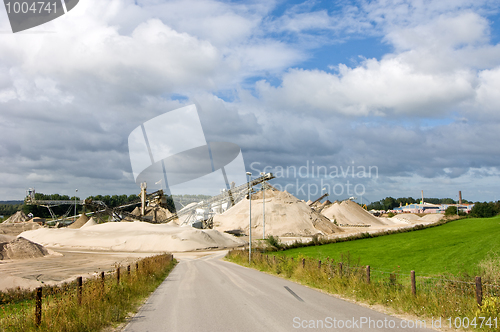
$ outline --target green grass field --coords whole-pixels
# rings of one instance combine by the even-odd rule
[[[359,258],[361,265],[370,265],[372,269],[391,272],[396,271],[407,273],[414,269],[418,275],[435,275],[449,273],[456,275],[463,273],[475,274],[478,270],[478,263],[490,255],[495,254],[500,254],[500,216],[491,218],[479,219],[463,219],[447,223],[441,226],[422,230],[353,241],[293,249],[272,253],[272,255],[284,255],[295,257],[301,256],[324,260],[328,257],[337,260],[349,253],[351,261],[357,262]]]

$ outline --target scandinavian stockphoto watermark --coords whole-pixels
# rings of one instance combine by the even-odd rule
[[[308,200],[313,199],[325,192],[332,196],[350,196],[362,197],[366,192],[366,183],[371,179],[377,179],[379,170],[377,166],[356,165],[353,161],[350,165],[317,165],[314,160],[308,160],[300,166],[264,166],[259,162],[253,162],[250,166],[251,170],[258,173],[265,172],[272,172],[280,183],[272,184],[281,191],[285,190],[297,197],[307,197]]]
[[[134,179],[138,186],[145,183],[149,189],[163,190],[166,195],[179,195],[189,193],[197,194],[214,195],[220,194],[221,189],[228,190],[236,184],[240,185],[246,182],[245,165],[240,147],[236,144],[229,142],[210,142],[206,139],[198,112],[197,106],[193,104],[157,116],[137,126],[130,134],[128,138],[129,153]]]
[[[53,20],[63,15],[74,8],[78,4],[79,0],[4,0],[4,3],[10,23],[13,33],[19,32],[25,30],[38,26]]]

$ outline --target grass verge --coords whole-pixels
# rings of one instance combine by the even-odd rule
[[[129,313],[137,310],[141,303],[160,285],[177,263],[169,253],[145,258],[132,267],[130,273],[122,267],[118,283],[116,273],[106,275],[104,281],[99,277],[86,280],[83,284],[81,297],[78,296],[78,287],[76,282],[57,287],[43,287],[42,313],[40,325],[38,327],[35,320],[35,300],[33,292],[15,290],[0,294],[0,331],[99,331],[108,326],[123,322]]]
[[[410,314],[426,321],[427,327],[431,327],[431,322],[441,316],[442,327],[470,328],[488,331],[500,331],[500,318],[499,284],[485,286],[483,289],[484,299],[482,308],[477,305],[475,297],[475,284],[469,280],[429,278],[417,278],[416,287],[416,294],[413,294],[410,284],[403,275],[396,273],[389,273],[367,281],[366,267],[351,261],[349,255],[337,261],[329,259],[320,263],[318,260],[304,257],[297,259],[292,257],[268,255],[258,252],[252,253],[252,263],[248,263],[248,250],[233,250],[228,253],[226,260],[285,278],[313,288],[317,288],[332,294],[337,294],[343,297],[372,305],[377,304],[389,307],[394,312],[400,314]]]

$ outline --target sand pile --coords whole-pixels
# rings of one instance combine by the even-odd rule
[[[326,235],[343,232],[340,228],[331,223],[329,220],[319,213],[311,209],[305,202],[298,199],[287,192],[266,190],[265,195],[265,224],[266,236],[271,235],[283,237],[310,236],[317,234]],[[214,228],[221,231],[239,231],[248,235],[249,225],[249,203],[248,199],[244,199],[222,214],[214,216]],[[262,192],[252,195],[252,234],[256,236],[262,236],[263,209]]]
[[[402,214],[398,214],[388,220],[392,220],[396,222],[399,221],[399,223],[413,224],[418,223],[433,223],[438,221],[442,219],[444,215],[442,214],[427,214],[422,217],[419,216],[411,213],[400,213]]]
[[[92,226],[97,225],[97,223],[92,216],[83,226],[80,227],[83,228],[84,228]]]
[[[36,243],[30,241],[22,237],[19,237],[9,242],[0,243],[0,260],[11,259],[21,259],[36,258],[45,256],[50,253],[42,246]]]
[[[132,215],[139,216],[141,215],[141,209],[139,207],[135,207],[133,211],[131,213]]]
[[[155,206],[153,207],[148,207],[146,213],[146,217],[151,217],[152,221],[153,220],[155,212],[156,212],[156,220],[157,222],[161,222],[172,216],[172,213],[167,209],[163,208],[159,206]]]
[[[28,221],[29,219],[22,211],[18,211],[3,222],[4,224],[15,223],[20,223]]]
[[[356,203],[349,200],[347,200],[340,203],[336,202],[331,205],[322,211],[322,214],[334,222],[334,220],[340,225],[386,225],[381,219],[375,217],[369,213]]]
[[[176,252],[202,250],[216,248],[221,249],[242,246],[245,242],[231,235],[221,233],[215,230],[200,230],[189,227],[182,227],[170,224],[154,224],[136,221],[127,223],[111,222],[78,229],[63,228],[59,229],[51,229],[45,228],[22,233],[22,236],[47,247],[70,248],[92,250],[138,252]]]
[[[440,220],[444,217],[444,215],[439,213],[433,213],[431,214],[427,214],[419,219],[419,221],[424,222],[430,222],[430,223],[439,221]]]
[[[35,223],[27,222],[23,222],[25,223],[10,223],[6,224],[4,223],[0,224],[0,235],[17,236],[21,233],[25,231],[30,230],[37,229],[41,227],[39,224]]]
[[[76,221],[67,227],[68,228],[72,229],[76,229],[80,228],[86,224],[88,222],[89,218],[84,214],[82,214]]]
[[[0,243],[9,242],[15,239],[16,238],[15,236],[7,235],[0,234]]]
[[[169,210],[157,205],[153,206],[150,206],[146,207],[145,211],[145,215],[144,217],[152,221],[153,221],[155,217],[157,222],[162,222],[169,218],[172,214]],[[141,211],[140,207],[136,207],[131,213],[132,215],[137,216],[137,217],[141,215]],[[122,220],[127,221],[133,221],[135,220],[129,217],[126,217]],[[156,213],[156,218],[155,215],[155,211]]]

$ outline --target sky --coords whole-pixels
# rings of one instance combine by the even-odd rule
[[[461,189],[463,198],[473,201],[500,200],[500,3],[495,0],[439,0],[280,1],[264,0],[239,1],[81,0],[73,10],[49,23],[13,34],[4,7],[0,9],[0,200],[23,199],[28,188],[47,194],[56,193],[84,198],[91,195],[138,194],[141,188],[134,181],[127,139],[133,130],[153,117],[196,103],[206,141],[237,143],[241,148],[246,170],[255,176],[264,171],[277,175],[270,183],[303,199],[316,199],[325,188],[333,200],[355,196],[357,201],[370,202],[388,197],[420,197],[422,189],[426,197],[456,197]]]

